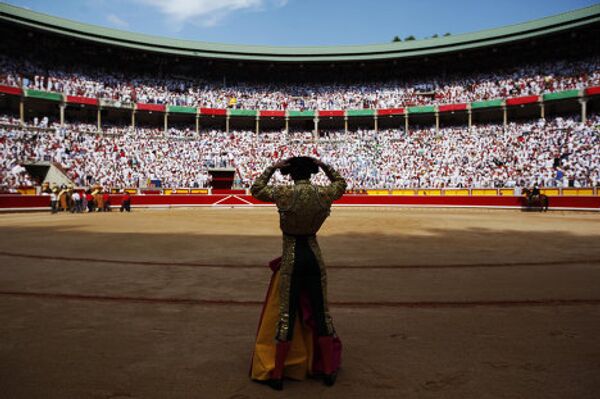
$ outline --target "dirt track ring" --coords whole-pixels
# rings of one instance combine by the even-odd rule
[[[452,397],[517,396],[554,398],[567,397],[596,398],[599,365],[593,355],[600,352],[597,332],[600,328],[600,247],[598,214],[568,213],[526,214],[516,211],[413,209],[343,209],[335,209],[319,237],[329,272],[329,297],[334,321],[345,346],[343,368],[336,385],[327,395],[333,398],[370,397],[426,397],[432,386],[436,395]],[[108,397],[121,392],[133,397],[230,397],[241,392],[251,398],[262,398],[271,393],[247,380],[247,372],[260,308],[270,273],[264,264],[281,250],[277,216],[273,209],[179,209],[115,214],[69,215],[24,214],[0,216],[0,339],[0,357],[4,366],[0,382],[12,397]],[[286,397],[302,398],[319,396],[324,390],[318,380],[286,385]],[[565,394],[564,388],[579,389],[575,394]]]

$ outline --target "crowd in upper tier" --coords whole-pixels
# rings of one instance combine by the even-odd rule
[[[584,125],[575,118],[558,118],[522,123],[512,123],[505,129],[500,125],[474,125],[470,131],[466,127],[424,128],[411,130],[407,133],[400,129],[324,132],[316,141],[310,132],[274,132],[257,134],[253,131],[203,131],[193,139],[169,136],[156,129],[113,127],[109,134],[95,132],[95,125],[79,124],[54,125],[44,118],[35,121],[37,125],[20,126],[14,118],[0,116],[0,192],[35,184],[22,165],[35,160],[50,161],[60,165],[77,186],[86,186],[97,183],[109,188],[144,187],[149,180],[160,180],[163,187],[210,187],[209,169],[216,167],[231,167],[236,169],[236,186],[249,187],[265,167],[283,158],[298,155],[314,156],[333,166],[347,179],[349,189],[384,188],[522,187],[537,184],[544,186],[600,186],[600,117],[592,115]],[[277,173],[273,182],[288,182],[286,178]],[[314,178],[316,182],[325,183],[326,177],[321,173]]]
[[[44,64],[31,61],[20,61],[0,55],[0,84],[64,93],[70,95],[109,99],[123,103],[133,102],[215,108],[261,109],[274,110],[314,110],[384,108],[394,108],[415,105],[427,105],[469,102],[499,98],[541,94],[600,85],[600,58],[592,57],[576,61],[558,60],[483,73],[473,73],[462,75],[451,75],[444,77],[398,80],[375,83],[335,84],[282,84],[238,83],[228,84],[194,78],[182,78],[158,79],[154,77],[120,73],[110,73],[97,70],[71,68],[67,70],[49,69]]]

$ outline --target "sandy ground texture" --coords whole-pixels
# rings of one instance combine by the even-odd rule
[[[336,208],[318,236],[329,271],[329,299],[336,327],[344,344],[343,363],[337,384],[329,389],[316,380],[286,382],[282,394],[248,380],[249,364],[260,308],[271,275],[265,264],[282,250],[276,209],[184,208],[159,210],[135,210],[130,214],[1,214],[0,224],[0,397],[8,398],[326,398],[597,398],[600,387],[600,213],[552,212],[542,214],[503,210],[365,208]]]

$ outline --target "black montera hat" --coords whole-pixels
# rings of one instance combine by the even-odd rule
[[[286,160],[288,165],[280,169],[281,174],[286,175],[291,173],[298,174],[314,174],[318,173],[319,169],[315,159],[311,157],[303,156],[298,157],[293,157]]]

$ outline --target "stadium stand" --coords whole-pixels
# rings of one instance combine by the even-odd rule
[[[465,127],[415,129],[407,133],[400,130],[359,130],[352,132],[332,131],[315,140],[310,132],[290,134],[282,132],[255,135],[255,131],[203,131],[197,139],[185,139],[161,135],[158,129],[112,128],[111,133],[98,134],[92,125],[54,125],[48,128],[46,119],[35,125],[19,126],[13,118],[1,118],[0,136],[2,141],[2,183],[6,189],[33,184],[21,164],[34,161],[51,161],[60,164],[79,187],[98,183],[105,187],[145,187],[147,180],[160,180],[165,187],[208,187],[210,168],[234,167],[240,180],[235,185],[247,188],[256,176],[269,164],[286,157],[298,155],[316,156],[331,164],[347,177],[350,189],[375,188],[388,189],[414,187],[441,188],[494,188],[522,186],[573,187],[597,186],[600,182],[600,118],[593,116],[584,124],[573,118],[558,118],[527,123],[510,123],[507,128],[494,124],[475,126],[470,131]],[[284,181],[282,176],[276,175],[278,181]]]
[[[139,188],[159,180],[163,187],[202,188],[211,186],[210,168],[232,168],[236,170],[235,187],[246,188],[267,164],[291,155],[315,155],[332,164],[347,177],[351,191],[370,190],[468,188],[509,188],[539,185],[550,187],[597,187],[600,182],[600,145],[597,106],[600,89],[600,48],[595,36],[600,30],[600,5],[550,18],[479,33],[407,43],[344,48],[317,48],[310,50],[198,44],[143,36],[74,23],[2,4],[0,8],[0,33],[4,38],[0,60],[0,134],[2,157],[0,184],[3,192],[17,192],[19,188],[40,185],[23,167],[26,162],[45,161],[59,165],[77,186],[99,184],[111,188]]]

